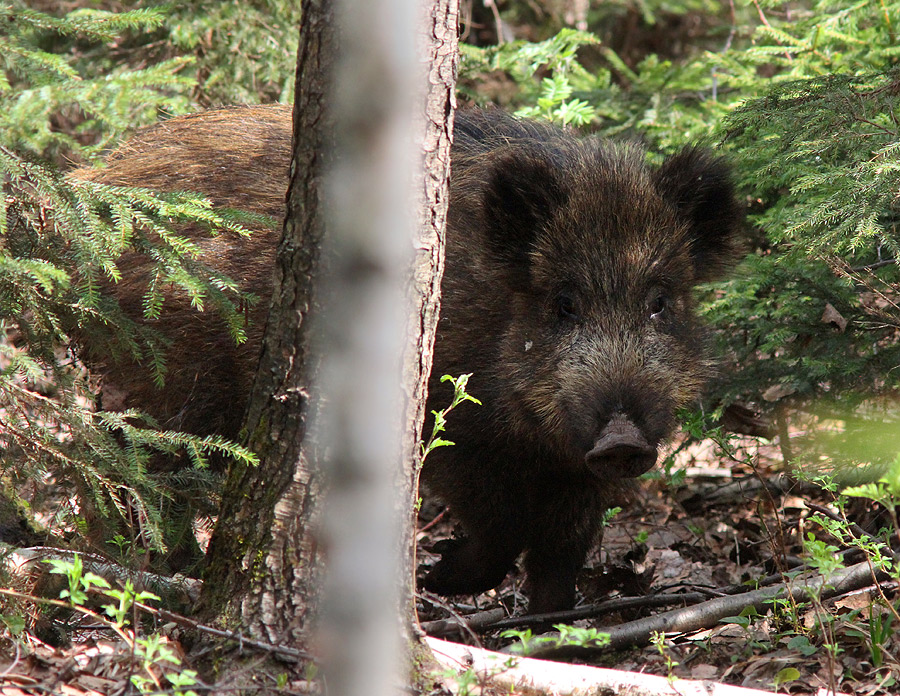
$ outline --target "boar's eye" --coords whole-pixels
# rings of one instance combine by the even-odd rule
[[[651,319],[660,319],[664,312],[668,304],[667,297],[660,295],[650,302],[649,309]]]
[[[568,321],[578,321],[580,317],[576,299],[570,292],[562,291],[555,297],[554,304],[555,311],[558,319]]]

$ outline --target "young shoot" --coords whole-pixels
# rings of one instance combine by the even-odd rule
[[[441,378],[441,382],[451,382],[454,388],[454,396],[449,406],[438,411],[431,411],[435,418],[431,435],[427,443],[421,444],[421,456],[420,461],[424,462],[425,458],[433,449],[443,446],[451,446],[456,443],[439,437],[440,433],[444,432],[446,428],[446,415],[463,402],[468,401],[481,406],[481,401],[467,393],[466,389],[469,378],[473,375],[467,373],[455,378],[450,375],[445,375]]]

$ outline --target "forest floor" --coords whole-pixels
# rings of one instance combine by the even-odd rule
[[[815,508],[838,514],[833,495],[784,474],[783,457],[777,447],[747,438],[728,457],[709,440],[678,451],[673,469],[687,473],[677,486],[666,476],[643,481],[637,494],[605,529],[601,547],[592,554],[578,579],[579,606],[595,616],[565,623],[602,632],[635,620],[709,598],[755,589],[765,577],[772,584],[786,583],[809,562],[808,533],[837,546],[841,544],[808,517]],[[886,607],[885,598],[896,604],[896,583],[881,583],[881,593],[871,581],[868,586],[823,602],[786,602],[758,613],[750,606],[742,616],[720,619],[700,630],[666,632],[664,641],[615,651],[598,649],[578,660],[604,667],[689,679],[717,681],[761,690],[788,693],[816,693],[823,689],[854,694],[897,694],[900,674],[900,638],[890,625],[895,615]],[[442,637],[496,650],[510,650],[520,640],[493,626],[493,619],[522,612],[524,574],[514,571],[499,589],[453,604],[432,596],[419,597],[420,620]],[[873,514],[872,506],[850,504],[846,514],[872,535],[888,523]],[[420,549],[450,535],[452,526],[443,519],[420,534]],[[464,630],[446,626],[452,617],[475,618],[476,627]],[[686,601],[653,608],[660,596],[683,595]],[[636,598],[629,608],[617,608],[616,598]],[[423,550],[419,560],[429,562],[437,557]],[[863,558],[844,555],[847,566]],[[826,550],[833,557],[840,553],[837,548]],[[528,630],[527,623],[514,630]]]
[[[578,580],[578,607],[591,616],[564,622],[580,629],[602,631],[681,606],[757,588],[764,577],[774,584],[789,582],[794,572],[810,562],[810,546],[802,541],[809,533],[838,547],[840,543],[809,518],[815,509],[839,513],[832,495],[784,473],[779,448],[747,438],[727,457],[713,442],[702,442],[678,451],[669,475],[642,480],[634,496],[605,530],[602,545],[591,555]],[[893,614],[885,600],[896,604],[896,584],[884,583],[869,586],[822,602],[788,602],[715,621],[701,629],[668,631],[657,643],[616,650],[598,649],[579,661],[615,669],[718,682],[783,693],[819,693],[823,689],[853,694],[895,694],[900,673],[900,639],[893,629]],[[155,656],[149,663],[138,655],[146,646],[136,648],[95,616],[60,612],[36,603],[16,601],[24,622],[6,604],[0,615],[0,696],[27,694],[135,694],[133,677],[144,679],[145,693],[218,693],[222,685],[204,686],[199,676],[180,690],[172,687],[184,670],[199,664],[182,649],[178,627],[157,618]],[[521,642],[491,623],[501,619],[518,618],[520,633],[531,627],[524,614],[523,573],[514,571],[498,590],[452,602],[423,594],[417,600],[420,618],[427,631],[445,638],[495,650],[509,650]],[[420,518],[419,561],[428,564],[437,558],[427,550],[435,541],[452,535],[452,524],[446,515],[431,523],[441,510],[426,505]],[[888,523],[870,505],[848,505],[846,515],[872,535]],[[475,619],[476,627],[459,629],[459,621]],[[462,694],[493,693],[476,685]],[[846,554],[847,566],[860,559]]]

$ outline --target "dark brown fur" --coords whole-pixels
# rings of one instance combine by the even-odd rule
[[[261,297],[248,313],[247,341],[238,346],[229,336],[223,320],[213,311],[197,312],[184,292],[168,294],[161,319],[153,322],[172,343],[166,355],[165,389],[161,389],[149,378],[150,370],[113,360],[108,346],[89,344],[87,357],[93,371],[103,376],[101,394],[104,409],[137,408],[156,418],[162,427],[203,435],[218,434],[235,439],[238,435],[246,399],[254,376],[271,289],[276,247],[281,229],[258,231],[247,241],[228,233],[212,237],[206,228],[199,226],[179,230],[192,237],[202,250],[203,262],[240,282],[241,289]],[[241,209],[268,215],[280,221],[284,215],[291,146],[291,109],[285,106],[223,108],[168,120],[143,130],[108,157],[106,169],[80,170],[74,176],[112,185],[139,186],[165,192],[192,191],[208,195],[217,206]],[[118,262],[122,277],[114,290],[124,310],[133,318],[141,318],[148,279],[147,258],[129,251]]]
[[[484,402],[483,408],[465,404],[449,416],[448,437],[457,445],[433,451],[423,471],[424,482],[448,504],[468,536],[441,544],[442,559],[424,580],[425,587],[447,594],[474,593],[497,585],[524,549],[531,612],[568,608],[574,601],[575,576],[595,538],[616,479],[639,474],[656,460],[655,447],[672,431],[675,410],[693,401],[710,367],[693,314],[692,289],[696,283],[717,277],[734,260],[740,211],[724,164],[703,151],[686,150],[653,171],[639,149],[594,139],[577,139],[548,126],[519,122],[495,112],[475,113],[460,120],[454,154],[446,272],[430,390],[435,407],[449,400],[448,387],[439,383],[440,375],[472,372],[468,390]],[[632,463],[629,448],[592,462],[586,460],[614,419],[635,425],[652,454]]]
[[[695,283],[718,277],[736,255],[735,236],[741,216],[725,166],[706,152],[690,149],[668,159],[659,170],[647,167],[641,150],[596,139],[578,139],[553,127],[518,121],[497,111],[460,113],[454,149],[443,300],[430,389],[429,410],[447,405],[450,395],[440,376],[472,372],[469,389],[485,406],[463,405],[449,416],[448,435],[457,445],[433,451],[423,469],[423,480],[461,522],[466,536],[443,543],[442,558],[422,581],[425,587],[446,594],[475,593],[498,585],[523,550],[532,612],[566,608],[574,602],[575,576],[595,538],[614,480],[638,475],[655,461],[655,449],[674,426],[674,410],[694,400],[709,369],[693,314],[691,293]],[[159,322],[173,342],[165,391],[156,390],[141,370],[108,364],[103,367],[105,385],[123,394],[122,404],[147,409],[167,426],[235,437],[257,358],[263,314],[269,298],[275,238],[270,232],[242,241],[222,237],[205,241],[212,262],[261,297],[246,345],[236,348],[214,318],[193,313],[184,301],[171,302]],[[108,169],[92,176],[100,181],[208,193],[220,204],[281,215],[290,153],[290,112],[282,106],[219,110],[172,120],[144,132],[112,157]],[[117,295],[137,316],[144,280],[140,258],[127,257]]]

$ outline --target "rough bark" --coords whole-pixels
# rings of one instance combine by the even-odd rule
[[[415,516],[420,458],[419,444],[426,415],[427,384],[432,364],[432,349],[439,317],[440,285],[444,269],[444,242],[449,195],[450,155],[458,62],[458,40],[459,0],[433,0],[421,14],[422,27],[418,34],[422,43],[420,54],[424,56],[428,66],[423,125],[417,131],[422,137],[421,147],[424,154],[424,177],[418,194],[416,255],[409,294],[415,304],[410,311],[409,340],[404,356],[403,381],[407,399],[406,425],[402,447],[404,453],[403,486],[397,500],[406,506],[409,523],[404,529],[403,545],[408,551],[402,577],[410,578],[409,590],[414,586],[415,556]],[[407,597],[409,615],[413,615],[411,591]]]
[[[260,467],[231,471],[211,546],[203,598],[204,613],[260,639],[306,645],[323,574],[318,539],[326,541],[329,565],[365,564],[365,537],[341,550],[335,543],[335,530],[352,523],[349,511],[365,510],[374,517],[390,507],[395,519],[388,553],[398,560],[387,581],[393,609],[400,602],[403,629],[413,626],[414,508],[425,397],[438,312],[456,70],[458,0],[436,0],[414,14],[417,3],[400,1],[419,21],[402,30],[418,38],[407,58],[428,70],[426,94],[419,85],[416,95],[399,107],[393,78],[385,78],[384,66],[366,60],[346,47],[375,39],[356,32],[373,28],[379,17],[391,16],[386,50],[396,50],[397,12],[370,16],[352,1],[346,6],[361,29],[334,28],[341,3],[330,0],[303,1],[294,123],[294,151],[287,217],[262,358],[245,423],[250,446],[261,455]],[[385,270],[384,246],[359,227],[348,247],[336,252],[323,237],[320,205],[326,152],[345,163],[336,172],[358,180],[344,189],[327,186],[338,198],[334,208],[343,215],[328,218],[328,236],[341,228],[381,220],[379,204],[416,213],[400,243],[407,255],[400,275]],[[398,108],[406,111],[405,125],[386,125],[418,155],[417,179],[407,178],[406,198],[364,189],[382,183],[380,174],[353,160],[353,148],[376,155],[384,144],[379,129]],[[357,468],[359,454],[368,455],[366,441],[355,439],[374,426],[379,437],[393,427],[368,397],[394,391],[393,448],[383,504],[365,508],[353,497],[371,487],[365,467]],[[366,589],[349,589],[332,573],[324,616],[334,627],[316,642],[326,654],[333,639],[338,645],[333,654],[352,662],[352,647],[335,626],[367,609],[352,602],[366,599]],[[388,342],[376,337],[380,327],[354,313],[379,292],[369,283],[387,279],[408,301]],[[380,367],[355,377],[350,370],[359,358],[343,361],[351,368],[322,365],[317,355],[326,351],[334,356],[360,342],[396,368],[386,383],[372,377],[388,373]],[[323,506],[321,473],[309,464],[320,461],[314,443],[328,441],[333,468],[327,480],[348,482],[346,497],[331,497]],[[310,437],[311,420],[319,388],[335,406]],[[308,327],[313,308],[318,311],[325,305],[319,326],[338,352],[312,342]],[[331,286],[356,292],[356,298],[337,304],[328,288],[315,290],[314,281],[331,274]],[[319,513],[324,507],[336,513],[326,517],[324,535],[318,535]],[[357,639],[372,653],[373,635],[357,631]],[[333,65],[338,34],[346,55]],[[343,675],[342,664],[332,661],[331,675]],[[328,689],[341,692],[331,676]],[[370,531],[357,521],[355,532]],[[347,92],[355,81],[358,93]],[[341,411],[342,395],[349,410]],[[361,577],[375,582],[366,570]]]
[[[217,618],[228,626],[237,626],[254,637],[276,641],[299,641],[314,609],[313,603],[322,565],[312,531],[319,498],[318,481],[312,476],[304,446],[310,415],[309,401],[311,377],[309,319],[315,301],[314,293],[323,228],[319,207],[321,181],[330,134],[329,105],[335,39],[332,0],[303,0],[294,113],[293,158],[284,233],[279,250],[272,301],[260,363],[245,419],[248,445],[261,456],[259,466],[231,470],[225,490],[219,520],[210,543],[201,612]]]

